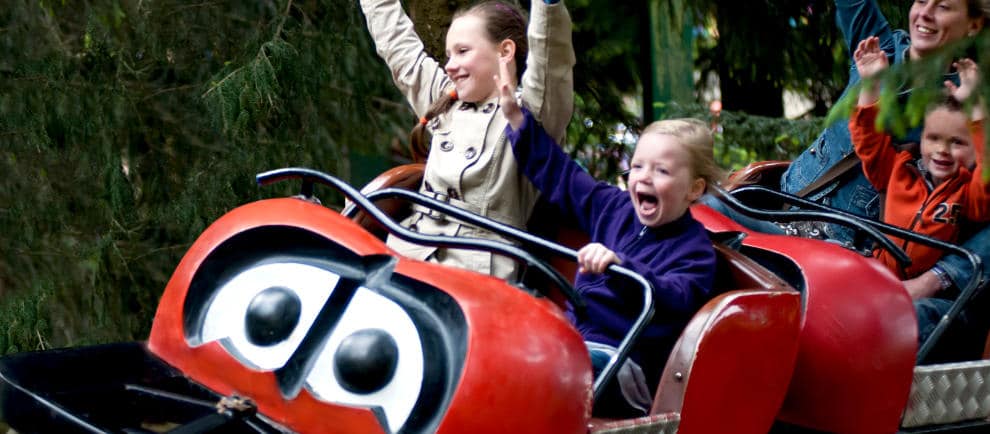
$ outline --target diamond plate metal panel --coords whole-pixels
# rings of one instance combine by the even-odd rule
[[[680,417],[678,413],[665,413],[633,419],[612,422],[595,427],[589,431],[593,434],[676,434],[679,425]]]
[[[976,361],[916,367],[909,399],[901,425],[906,428],[928,425],[952,423],[966,420],[986,418],[990,415],[990,385],[987,381],[990,377],[990,360]]]

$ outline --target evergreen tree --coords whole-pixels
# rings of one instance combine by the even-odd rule
[[[356,0],[265,0],[242,3],[192,3],[175,0],[60,2],[9,0],[0,13],[0,115],[0,243],[0,321],[8,327],[0,336],[0,353],[146,338],[161,291],[183,253],[208,224],[235,206],[265,197],[295,194],[294,186],[257,188],[252,181],[256,172],[284,166],[307,166],[333,173],[359,186],[392,163],[386,156],[404,153],[404,140],[414,119],[374,51]],[[625,97],[642,93],[644,25],[642,4],[596,0],[565,0],[574,18],[576,109],[569,131],[569,149],[600,177],[615,175],[628,143],[616,134],[616,124],[635,132],[642,121],[623,104]],[[805,146],[820,128],[820,118],[794,122],[723,111],[719,148],[724,164],[737,166],[760,158],[786,159]],[[836,32],[795,40],[801,47],[784,47],[788,60],[753,66],[790,71],[776,79],[782,87],[815,90],[825,108],[844,83],[845,54],[818,48],[835,46]],[[444,34],[453,10],[469,1],[409,0],[405,3],[431,53],[442,59]],[[833,23],[828,1],[813,0],[814,14],[778,4],[776,17],[806,18],[820,30]],[[732,37],[755,41],[766,25],[741,17]],[[713,118],[704,106],[687,104],[672,106],[669,115]],[[704,23],[716,1],[690,2],[695,18]],[[724,49],[719,58],[700,56],[713,64],[731,58],[745,63],[747,54]],[[834,61],[831,67],[819,67],[811,54],[827,55]],[[340,197],[323,197],[324,203],[338,207]]]
[[[289,187],[258,189],[252,180],[256,172],[287,166],[311,166],[362,183],[369,178],[355,179],[350,160],[379,155],[378,171],[388,166],[392,138],[404,135],[413,118],[397,96],[387,71],[373,51],[355,0],[194,3],[172,0],[149,2],[90,1],[86,2],[42,2],[11,0],[0,13],[0,117],[0,169],[6,176],[0,187],[0,321],[9,327],[0,337],[0,353],[49,347],[145,338],[164,284],[190,243],[211,222],[234,206],[264,197],[295,193]],[[340,199],[324,198],[332,206]]]

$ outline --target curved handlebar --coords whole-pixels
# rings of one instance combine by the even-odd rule
[[[403,189],[387,188],[367,194],[367,199],[372,202],[385,199],[402,198],[416,204],[438,210],[452,217],[498,234],[519,240],[527,247],[566,258],[572,261],[577,261],[577,251],[543,239],[509,225],[479,216],[441,201]],[[621,365],[626,359],[634,343],[653,317],[654,313],[653,285],[639,274],[627,268],[613,264],[606,269],[612,274],[627,277],[638,283],[643,289],[644,304],[640,314],[628,333],[617,347],[616,354],[612,356],[594,383],[594,397],[598,397],[606,384],[616,373]],[[341,213],[347,217],[353,217],[357,211],[354,207],[349,207]]]
[[[728,205],[747,216],[769,220],[785,222],[815,220],[825,221],[851,227],[866,234],[892,254],[895,260],[902,266],[910,265],[911,261],[907,254],[872,225],[862,222],[860,217],[844,212],[832,209],[808,200],[778,192],[761,186],[748,186],[737,188],[730,193],[717,185],[712,185],[708,187]],[[751,191],[757,191],[763,194],[771,195],[793,205],[818,210],[814,211],[805,209],[784,211],[773,211],[753,208],[744,204],[733,195],[746,193]]]
[[[760,186],[751,185],[734,189],[731,194],[720,187],[716,187],[716,192],[720,194],[725,202],[744,214],[760,217],[775,217],[779,220],[808,220],[807,216],[820,213],[806,210],[784,211],[770,211],[753,209],[741,203],[734,195],[753,192],[774,197],[794,206],[814,209],[824,212],[834,222],[846,225],[849,220],[849,225],[861,230],[868,234],[892,254],[901,266],[911,263],[905,252],[895,246],[886,236],[877,237],[873,232],[880,232],[904,239],[953,252],[966,258],[973,267],[973,272],[966,283],[960,289],[960,294],[950,309],[940,320],[935,329],[920,347],[917,354],[917,362],[923,362],[952,321],[959,315],[963,307],[974,297],[981,286],[982,262],[980,258],[970,251],[957,245],[911,232],[903,228],[878,221],[869,219],[798,197]]]
[[[532,264],[553,280],[553,284],[560,288],[571,303],[577,314],[582,314],[586,307],[584,301],[558,272],[519,248],[496,241],[477,239],[465,239],[443,236],[425,235],[412,232],[398,224],[373,205],[374,201],[390,198],[402,198],[414,203],[437,210],[454,218],[504,236],[515,238],[527,246],[576,261],[577,251],[548,241],[506,224],[485,218],[443,202],[407,190],[391,188],[376,191],[365,196],[339,179],[314,170],[302,168],[285,168],[257,174],[256,179],[261,186],[287,179],[303,179],[303,196],[309,197],[312,193],[312,184],[316,182],[336,188],[351,200],[353,204],[340,212],[344,216],[352,219],[360,208],[386,227],[390,232],[406,240],[432,246],[443,246],[469,248],[482,248]],[[628,357],[633,345],[654,315],[653,285],[641,275],[627,268],[613,264],[607,268],[607,272],[631,279],[642,287],[644,303],[640,314],[629,331],[618,346],[616,351],[594,382],[593,389],[594,398],[598,398],[606,385],[615,375],[622,364]]]
[[[269,171],[256,175],[256,179],[259,185],[266,185],[286,179],[298,178],[303,180],[304,196],[308,185],[310,194],[314,182],[330,186],[337,189],[383,225],[392,233],[402,239],[428,246],[476,249],[482,249],[512,258],[534,267],[543,274],[549,277],[554,285],[558,286],[576,310],[585,310],[585,303],[561,274],[543,262],[538,260],[529,253],[515,246],[484,239],[472,239],[422,234],[411,231],[396,223],[355,189],[337,178],[312,169],[298,168],[286,168]]]

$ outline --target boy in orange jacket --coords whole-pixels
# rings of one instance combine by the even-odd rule
[[[955,64],[960,76],[960,86],[945,82],[950,95],[926,113],[920,143],[920,159],[908,151],[897,151],[891,144],[890,136],[876,130],[877,105],[879,90],[877,86],[864,86],[859,95],[857,107],[850,119],[849,127],[855,151],[862,161],[866,177],[877,190],[886,192],[882,221],[934,238],[949,242],[957,242],[962,221],[983,222],[990,220],[990,189],[981,181],[983,140],[982,109],[977,105],[970,119],[960,102],[969,97],[978,84],[978,68],[971,59],[962,59]],[[879,251],[876,257],[903,279],[911,279],[932,268],[943,253],[939,249],[891,237],[903,247],[913,263],[902,270],[886,251]],[[871,77],[888,67],[887,57],[880,48],[878,38],[870,37],[860,42],[854,54],[855,65],[863,78]],[[933,323],[929,330],[917,302],[920,329],[919,338],[924,338],[934,327]],[[934,293],[910,293],[915,300],[935,296]],[[939,312],[952,304],[946,300]]]
[[[917,159],[908,151],[895,151],[890,136],[875,130],[878,94],[876,86],[863,88],[859,95],[858,105],[849,123],[856,153],[863,162],[865,175],[878,191],[886,191],[883,221],[951,243],[957,240],[961,218],[980,222],[990,220],[990,193],[981,179],[983,137],[982,110],[977,106],[970,121],[959,102],[969,97],[976,85],[978,70],[973,60],[964,59],[956,63],[961,79],[959,87],[947,83],[951,96],[926,113],[921,142],[921,158]],[[913,264],[905,270],[898,269],[895,261],[884,251],[877,256],[903,279],[914,277],[932,267],[941,255],[940,250],[915,243],[903,243]],[[878,38],[872,37],[861,41],[853,56],[864,79],[887,68],[887,58],[879,47]],[[975,158],[977,169],[971,170]]]

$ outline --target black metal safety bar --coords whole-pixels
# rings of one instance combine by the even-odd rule
[[[873,233],[878,232],[907,240],[953,252],[967,259],[973,267],[973,272],[950,309],[940,320],[933,332],[920,346],[916,359],[919,364],[925,359],[939,339],[961,312],[963,307],[976,295],[981,286],[982,264],[981,259],[970,251],[954,244],[917,234],[896,226],[863,217],[785,193],[760,186],[753,185],[737,188],[730,193],[717,186],[718,192],[723,201],[730,206],[748,216],[778,221],[814,220],[821,214],[838,216],[838,219],[830,219],[829,221],[850,226],[863,231],[893,254],[902,266],[911,263],[905,252],[899,248],[887,237],[881,235],[879,239]],[[769,196],[796,207],[814,209],[814,211],[803,209],[780,211],[759,210],[745,205],[734,196],[749,193],[755,193]],[[847,221],[855,223],[847,225]],[[901,261],[901,257],[908,259]]]
[[[388,188],[373,192],[367,195],[368,200],[375,202],[382,200],[396,198],[405,199],[413,203],[440,211],[451,217],[493,232],[522,242],[526,247],[565,258],[577,262],[577,251],[538,237],[514,227],[500,222],[485,218],[443,202],[408,190],[393,188]],[[629,332],[620,343],[616,351],[594,383],[594,396],[597,398],[607,382],[612,378],[627,358],[632,346],[653,317],[654,312],[653,285],[639,274],[627,268],[612,264],[606,269],[611,273],[629,278],[637,282],[644,290],[644,306]],[[346,217],[353,218],[357,211],[352,206],[342,211]]]
[[[779,222],[808,221],[814,220],[835,223],[850,227],[864,233],[891,253],[899,264],[906,266],[912,262],[906,253],[896,245],[880,231],[869,224],[861,221],[861,218],[850,213],[843,212],[809,201],[759,186],[749,186],[737,188],[730,193],[717,185],[713,185],[708,188],[713,194],[734,209],[750,217]],[[769,210],[753,208],[743,203],[736,196],[752,191],[765,192],[789,204],[815,209],[811,210],[802,209],[796,210]]]
[[[566,279],[554,269],[525,251],[509,244],[477,238],[463,238],[422,234],[414,232],[396,223],[364,197],[359,191],[337,178],[312,169],[300,168],[287,168],[268,171],[255,176],[259,185],[266,185],[286,179],[303,179],[303,196],[309,198],[312,193],[312,186],[314,182],[335,188],[373,217],[399,238],[426,246],[483,250],[499,254],[513,259],[535,268],[551,280],[577,309],[584,309],[585,305]]]
[[[343,210],[342,215],[352,219],[359,209],[365,211],[394,234],[405,240],[431,246],[464,248],[486,250],[531,262],[540,269],[549,268],[545,273],[552,277],[563,278],[556,271],[517,247],[502,242],[472,238],[460,238],[420,234],[408,230],[395,222],[371,202],[391,198],[400,198],[437,211],[454,218],[500,235],[518,240],[528,247],[576,261],[577,251],[532,235],[509,225],[486,218],[432,198],[407,190],[391,188],[373,192],[366,197],[352,187],[334,177],[311,169],[287,168],[267,172],[257,175],[258,184],[265,185],[284,179],[303,178],[304,186],[309,185],[307,197],[311,194],[313,182],[318,182],[337,188],[352,201],[352,205]],[[608,267],[607,271],[633,280],[643,287],[644,304],[641,312],[631,329],[620,343],[616,351],[594,382],[593,393],[597,400],[607,383],[613,378],[630,353],[633,345],[652,318],[654,313],[653,285],[642,276],[630,269],[613,264]],[[577,313],[584,310],[586,304],[566,281],[562,284],[555,282],[574,307]]]

